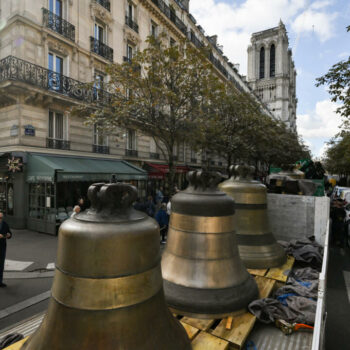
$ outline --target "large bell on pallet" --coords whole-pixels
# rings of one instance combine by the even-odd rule
[[[192,349],[183,327],[171,314],[165,303],[160,264],[159,229],[155,221],[143,213],[133,210],[131,204],[137,199],[137,191],[132,185],[119,183],[95,184],[90,187],[88,193],[92,208],[64,222],[60,228],[56,269],[48,311],[40,327],[23,346],[21,350],[71,350],[75,349],[94,350],[156,350],[173,350]]]
[[[169,228],[167,245],[162,257],[162,269],[166,299],[168,304],[174,312],[185,315],[195,316],[201,318],[219,318],[237,312],[242,312],[250,302],[258,297],[258,290],[255,281],[247,271],[239,256],[236,240],[234,218],[234,201],[224,193],[218,190],[217,185],[221,180],[221,174],[198,171],[188,173],[189,186],[186,190],[174,195],[171,201],[172,208]]]
[[[277,243],[269,228],[267,212],[267,194],[266,187],[258,181],[252,180],[252,174],[256,168],[244,165],[234,167],[230,166],[230,172],[234,171],[239,174],[236,178],[232,177],[220,184],[219,188],[232,197],[235,201],[235,205],[236,213],[235,217],[239,252],[242,260],[247,268],[260,269],[274,267],[282,265],[286,260],[286,255],[282,246]]]

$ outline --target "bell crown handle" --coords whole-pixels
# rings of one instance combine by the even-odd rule
[[[94,184],[89,187],[88,193],[88,197],[91,203],[91,209],[98,213],[112,214],[116,214],[126,212],[131,208],[132,203],[136,201],[137,197],[137,189],[130,184],[117,182],[115,183],[107,183],[109,184],[100,183]]]
[[[241,179],[251,179],[253,176],[255,171],[255,167],[244,164],[245,165],[238,165],[235,167],[235,171]]]
[[[191,187],[195,189],[200,189],[204,190],[211,189],[216,189],[218,184],[221,182],[222,178],[223,178],[221,173],[212,171],[214,172],[199,170],[195,170],[197,171],[191,171],[187,174],[187,178],[189,182]]]

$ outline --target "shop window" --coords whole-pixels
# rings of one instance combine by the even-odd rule
[[[56,192],[54,183],[35,183],[29,185],[29,218],[34,219],[42,220],[54,223],[56,222],[56,214],[57,214],[55,206],[56,200]]]

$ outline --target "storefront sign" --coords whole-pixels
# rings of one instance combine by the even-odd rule
[[[7,165],[9,172],[16,173],[16,172],[20,172],[23,170],[23,166],[22,159],[21,157],[13,157],[9,159]]]

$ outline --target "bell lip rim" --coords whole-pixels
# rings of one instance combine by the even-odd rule
[[[208,313],[208,314],[195,313],[191,312],[187,312],[183,310],[177,309],[169,305],[168,306],[171,312],[181,316],[194,318],[201,319],[219,319],[227,317],[236,317],[242,315],[248,311],[248,309],[247,308],[243,308],[236,311],[224,313],[212,314]]]

